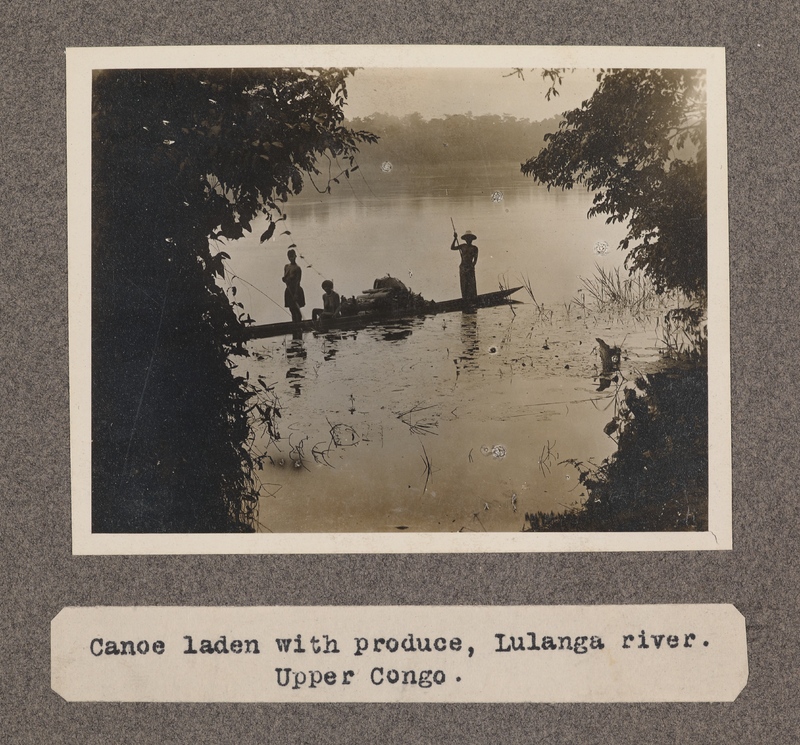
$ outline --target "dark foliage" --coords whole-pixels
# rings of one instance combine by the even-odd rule
[[[203,532],[251,530],[257,493],[248,445],[251,430],[247,419],[257,400],[256,388],[236,372],[235,356],[246,352],[236,338],[248,319],[216,281],[226,273],[220,240],[241,238],[261,212],[271,220],[262,240],[268,239],[282,217],[281,204],[310,181],[322,191],[355,167],[352,159],[359,143],[376,139],[342,125],[347,70],[234,70],[114,70],[97,72],[93,84],[93,131],[92,344],[93,530],[97,532]]]
[[[587,495],[581,507],[562,514],[526,514],[526,531],[663,531],[708,530],[708,391],[707,368],[696,368],[654,374],[636,381],[636,386],[624,390],[624,400],[617,415],[605,428],[606,435],[618,437],[618,451],[596,468],[575,462]]]
[[[630,252],[625,262],[630,271],[641,270],[653,281],[657,291],[680,290],[691,296],[705,296],[707,283],[706,252],[707,245],[705,76],[702,70],[647,70],[625,69],[600,71],[597,91],[578,108],[565,113],[557,131],[547,135],[547,146],[522,165],[522,171],[547,186],[568,189],[580,184],[596,194],[589,215],[607,215],[607,222],[627,222],[628,232],[619,247]]]

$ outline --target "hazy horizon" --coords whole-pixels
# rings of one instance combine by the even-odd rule
[[[347,81],[348,97],[344,111],[347,119],[364,118],[376,113],[402,117],[417,112],[427,119],[470,113],[475,117],[486,114],[507,115],[532,121],[545,120],[577,107],[595,91],[597,70],[579,69],[564,72],[562,84],[557,86],[559,94],[548,101],[544,98],[551,81],[542,80],[540,70],[523,70],[524,80],[507,68],[474,69],[470,68],[359,68]]]

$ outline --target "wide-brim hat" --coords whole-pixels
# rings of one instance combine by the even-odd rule
[[[466,233],[461,236],[462,240],[466,240],[470,238],[474,240],[478,237],[471,231],[469,229]]]

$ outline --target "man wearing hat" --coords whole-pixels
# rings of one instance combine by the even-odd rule
[[[477,294],[475,271],[475,267],[478,257],[478,247],[472,243],[477,237],[469,230],[460,238],[466,243],[458,244],[458,235],[454,231],[454,238],[450,249],[460,251],[461,261],[459,268],[461,290],[462,298],[467,299],[475,298]]]

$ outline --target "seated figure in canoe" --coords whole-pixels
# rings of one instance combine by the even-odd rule
[[[339,294],[334,291],[334,283],[330,280],[324,280],[321,286],[324,291],[323,298],[323,309],[315,308],[312,312],[312,320],[316,322],[321,319],[329,319],[337,317],[341,314],[341,300]]]

